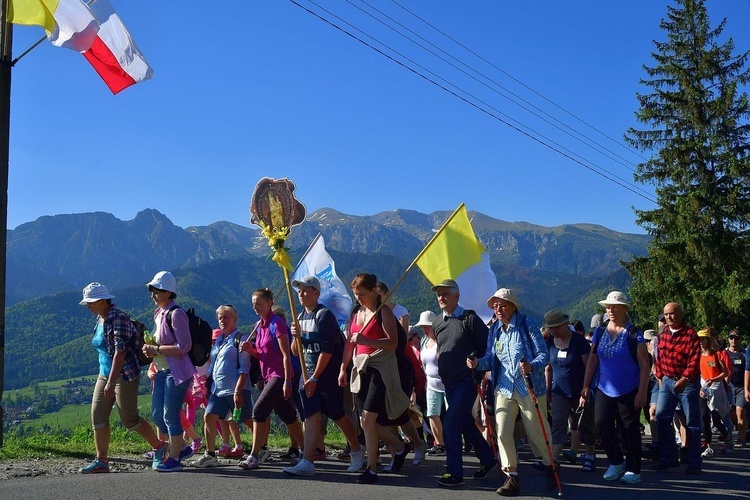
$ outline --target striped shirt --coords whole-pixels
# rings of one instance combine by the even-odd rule
[[[670,327],[665,328],[664,332],[660,335],[658,345],[658,355],[655,366],[655,376],[659,379],[665,376],[671,378],[685,377],[692,382],[700,373],[700,365],[701,347],[696,333],[693,329],[684,326],[673,332]]]

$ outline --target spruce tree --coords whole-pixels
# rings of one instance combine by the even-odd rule
[[[640,105],[635,117],[646,129],[629,128],[625,138],[629,144],[649,155],[649,159],[637,166],[634,180],[654,186],[658,207],[650,210],[636,210],[637,221],[653,238],[648,255],[625,264],[633,280],[631,292],[641,319],[654,318],[667,301],[681,302],[693,327],[713,326],[722,329],[749,326],[750,287],[750,248],[748,231],[750,227],[750,108],[744,87],[750,74],[745,67],[749,51],[735,56],[732,38],[719,42],[727,19],[712,30],[704,0],[677,0],[675,7],[668,6],[667,16],[659,25],[666,33],[666,42],[655,41],[654,66],[643,66],[648,77],[640,80],[649,92],[636,94]]]

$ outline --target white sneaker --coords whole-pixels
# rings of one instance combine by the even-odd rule
[[[357,452],[350,452],[350,464],[346,471],[349,472],[357,472],[363,467],[365,458],[364,451],[365,450],[361,449]]]
[[[264,448],[265,449],[261,449],[258,455],[258,462],[259,464],[263,464],[270,458],[272,453],[270,449]]]
[[[423,444],[417,447],[414,452],[413,465],[419,465],[425,458],[427,449],[428,449],[427,443],[422,442]]]
[[[626,466],[625,461],[619,465],[610,465],[607,470],[603,475],[603,479],[608,481],[612,481],[616,480],[625,472]]]
[[[292,467],[283,467],[283,472],[291,475],[306,476],[311,476],[315,474],[315,465],[308,461],[303,459],[296,465]]]
[[[191,462],[192,467],[201,468],[217,466],[219,465],[217,458],[208,454],[209,453],[204,453],[202,457],[199,459]]]
[[[702,457],[705,458],[710,457],[714,455],[714,451],[709,445],[701,454]]]
[[[629,484],[636,484],[641,482],[641,478],[640,474],[638,474],[631,472],[626,472],[621,479],[621,482]]]

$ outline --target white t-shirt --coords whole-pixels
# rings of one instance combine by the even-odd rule
[[[437,392],[445,392],[445,388],[438,373],[437,354],[437,342],[430,342],[430,346],[426,341],[422,346],[420,352],[420,358],[425,372],[427,383],[427,388]]]

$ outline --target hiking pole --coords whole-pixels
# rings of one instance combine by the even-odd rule
[[[547,433],[545,429],[543,418],[539,409],[538,400],[533,387],[533,383],[531,378],[531,374],[529,373],[523,375],[523,380],[534,404],[546,447],[550,457],[551,465],[557,485],[559,498],[563,495],[561,485],[557,468],[558,468],[555,458],[553,455]],[[521,358],[521,364],[526,362],[525,358]]]
[[[492,422],[490,419],[486,404],[484,391],[482,389],[482,383],[477,385],[478,394],[480,399],[480,403],[484,414],[489,436],[489,443],[492,448],[494,456],[496,461],[497,467],[501,477],[504,475],[498,453],[498,444]],[[472,352],[468,357],[471,361],[476,361],[476,352]]]

